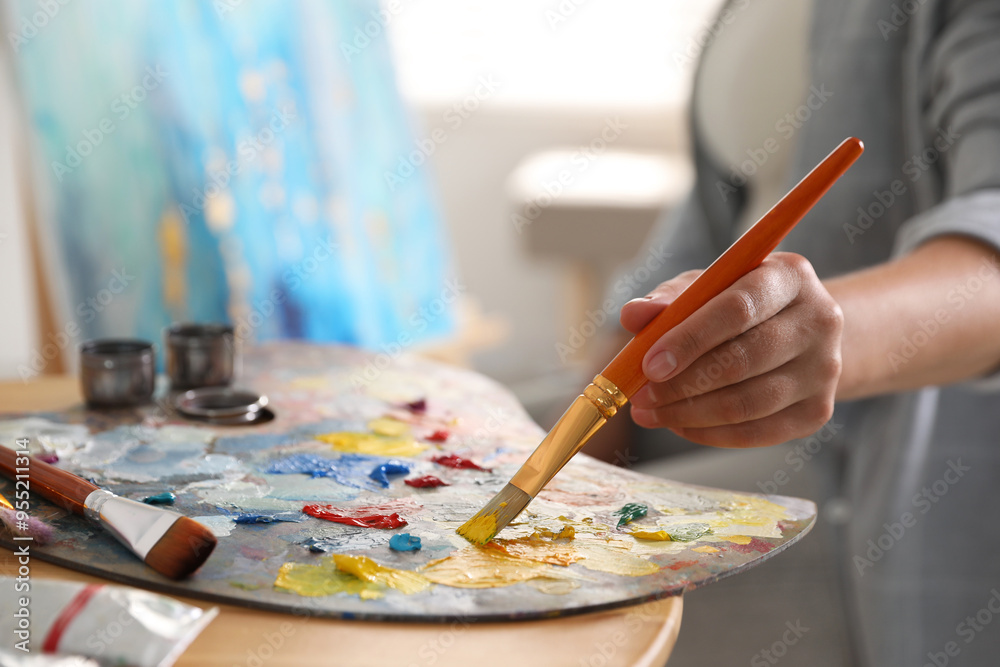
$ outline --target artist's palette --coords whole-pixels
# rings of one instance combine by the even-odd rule
[[[10,446],[16,438],[31,437],[33,449],[58,453],[59,465],[129,498],[140,499],[167,491],[177,494],[173,508],[208,525],[220,540],[215,553],[191,579],[176,583],[157,575],[100,529],[39,499],[33,511],[56,526],[59,542],[32,550],[33,556],[114,580],[176,594],[277,610],[337,617],[423,621],[460,617],[470,620],[532,618],[609,608],[679,593],[743,570],[791,545],[813,526],[816,506],[806,500],[728,492],[669,482],[576,456],[492,546],[472,547],[454,530],[500,490],[544,435],[506,390],[480,375],[410,357],[373,356],[351,348],[280,344],[247,353],[242,383],[268,395],[276,418],[262,425],[232,428],[182,422],[153,407],[141,412],[95,413],[80,409],[58,414],[12,415],[0,423],[0,441]],[[622,507],[632,502],[648,509],[620,527]],[[428,475],[447,485],[410,486]],[[319,518],[347,517],[352,526]],[[468,460],[482,468],[461,467]]]

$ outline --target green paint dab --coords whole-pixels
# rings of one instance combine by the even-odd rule
[[[644,505],[636,503],[628,503],[614,513],[616,515],[620,517],[617,526],[619,528],[639,518],[645,517],[648,511],[648,507]]]

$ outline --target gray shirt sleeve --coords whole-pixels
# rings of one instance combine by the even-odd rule
[[[934,237],[957,234],[973,238],[1000,250],[1000,66],[1000,4],[994,0],[955,0],[940,3],[938,10],[944,13],[944,21],[918,71],[919,137],[912,138],[913,155],[902,169],[925,193],[941,201],[907,221],[898,231],[893,255],[900,256]],[[965,286],[955,286],[954,306],[967,299],[973,299],[978,281],[1000,280],[1000,268],[987,260]],[[999,371],[989,377],[965,383],[968,388],[984,391],[1000,391]]]

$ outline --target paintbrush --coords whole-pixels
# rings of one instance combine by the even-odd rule
[[[848,138],[819,164],[625,346],[572,404],[506,486],[475,515],[458,529],[458,533],[474,544],[485,544],[516,517],[548,482],[619,409],[647,382],[642,370],[642,360],[652,345],[664,334],[759,265],[764,259],[863,152],[863,143],[855,138]]]
[[[195,521],[178,513],[120,497],[77,476],[34,458],[29,460],[26,454],[19,453],[0,445],[0,471],[12,479],[27,480],[31,490],[66,509],[85,516],[105,529],[153,569],[170,578],[179,579],[188,576],[204,563],[216,545],[216,538],[208,529]]]
[[[17,511],[7,498],[0,494],[0,523],[16,538],[28,538],[42,545],[49,543],[53,537],[53,529],[45,522],[34,517],[24,515],[25,519],[19,520],[17,516]]]

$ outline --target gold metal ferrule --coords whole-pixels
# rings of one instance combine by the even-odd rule
[[[582,395],[578,396],[511,480],[512,484],[533,497],[583,446],[597,431],[627,403],[627,398],[611,381],[598,374],[591,384],[586,387]]]

